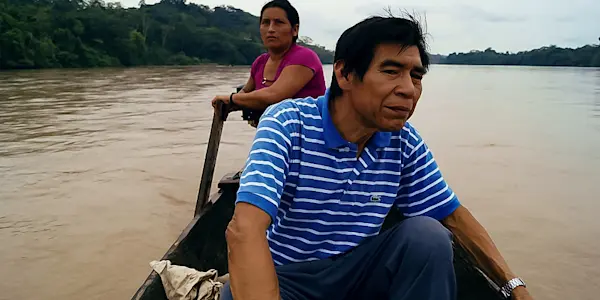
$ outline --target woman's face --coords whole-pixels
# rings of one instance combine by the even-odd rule
[[[266,48],[271,49],[287,49],[292,45],[293,37],[298,36],[298,25],[292,26],[287,17],[286,13],[283,9],[276,7],[272,7],[264,10],[260,25],[260,32],[262,41]]]

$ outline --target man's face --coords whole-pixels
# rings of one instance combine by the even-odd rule
[[[418,48],[414,45],[401,51],[401,46],[393,44],[382,44],[376,47],[371,64],[361,81],[353,74],[349,77],[350,81],[343,93],[350,93],[351,104],[369,128],[375,128],[380,131],[397,131],[402,129],[405,123],[413,113],[422,92],[421,80],[425,74],[425,70],[422,65]]]

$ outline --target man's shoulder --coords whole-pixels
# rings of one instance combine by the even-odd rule
[[[309,97],[303,98],[287,99],[271,105],[266,109],[263,115],[263,118],[269,117],[274,118],[280,121],[314,119],[321,119],[320,112],[317,103],[322,96],[317,98]]]

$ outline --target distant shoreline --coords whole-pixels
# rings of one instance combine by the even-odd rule
[[[0,2],[1,20],[11,26],[0,26],[0,71],[10,70],[72,68],[82,69],[100,67],[175,66],[214,64],[223,65],[248,66],[265,50],[258,30],[259,22],[258,17],[231,6],[219,6],[212,8],[204,5],[179,1],[161,1],[155,4],[148,5],[142,0],[139,7],[125,9],[118,3],[108,3],[97,1],[22,2],[18,1]],[[430,54],[431,63],[454,65],[505,65],[581,67],[600,67],[600,45],[586,45],[575,49],[550,46],[516,53],[498,52],[490,48],[481,51],[475,50],[465,53],[452,53],[448,55]],[[333,62],[334,52],[313,42],[309,37],[299,36],[298,43],[315,51],[324,65]]]
[[[583,66],[555,65],[550,66],[548,65],[520,65],[498,64],[468,64],[446,63],[432,63],[432,65],[464,66],[475,67],[481,66],[482,67],[488,66],[511,67],[534,67],[555,68],[590,68],[588,69],[595,68],[600,68],[600,67],[587,66]]]
[[[465,53],[452,53],[448,55],[440,55],[434,54],[430,55],[432,63],[455,65],[491,65],[514,66],[535,66],[558,67],[600,67],[600,45],[587,45],[577,48],[564,48],[553,46],[546,47],[515,53],[503,52],[497,52],[490,48],[483,51],[476,50]]]
[[[230,67],[245,67],[250,68],[251,65],[245,64],[230,65],[214,63],[201,63],[199,64],[177,65],[148,65],[126,66],[87,67],[72,67],[50,68],[40,68],[18,69],[0,69],[0,74],[4,73],[21,72],[46,71],[53,71],[70,70],[74,71],[97,70],[108,70],[112,69],[119,70],[137,69],[144,68],[187,68],[211,66],[223,68]],[[559,66],[537,65],[518,65],[496,64],[467,64],[445,63],[431,63],[431,65],[454,66],[477,67],[533,67],[556,68],[582,68],[587,69],[600,68],[600,67],[584,66]],[[333,63],[323,63],[322,66],[331,65]]]

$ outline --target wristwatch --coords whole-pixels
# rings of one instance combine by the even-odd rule
[[[236,105],[233,101],[233,95],[237,93],[231,93],[229,98],[230,102],[230,103],[232,106],[236,106]]]
[[[526,285],[524,281],[520,278],[514,278],[510,280],[499,290],[506,299],[510,299],[512,292],[516,287],[521,286],[526,287]]]

